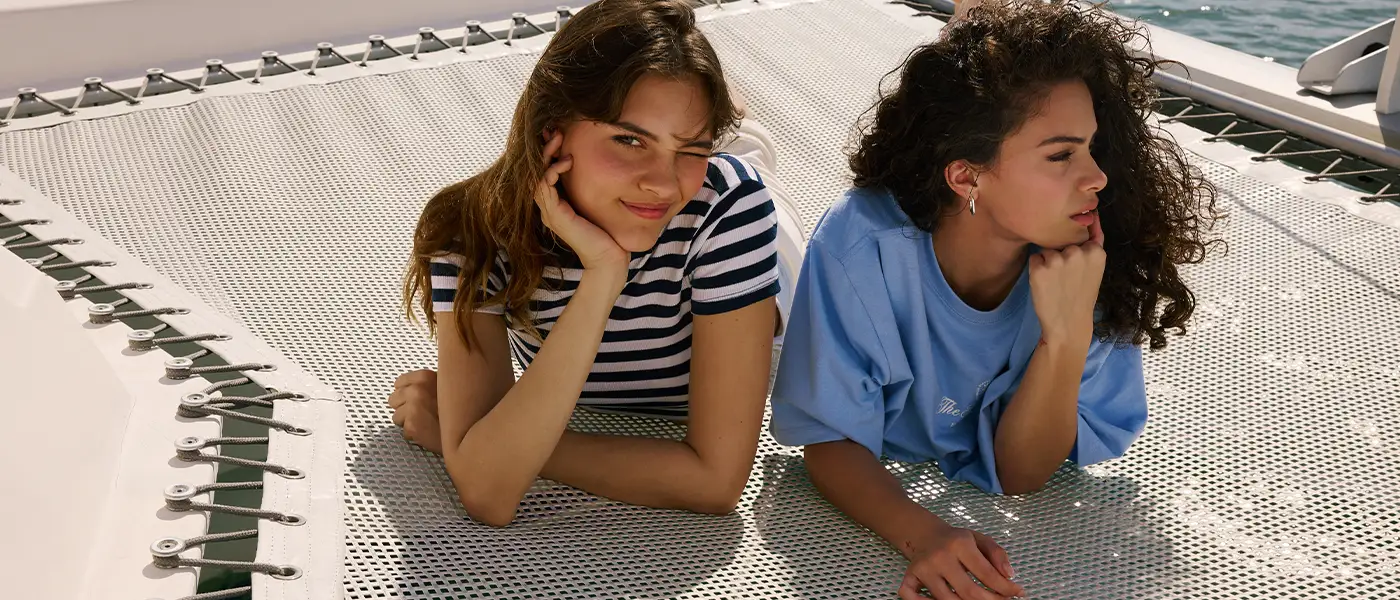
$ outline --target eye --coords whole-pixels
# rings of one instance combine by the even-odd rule
[[[1047,159],[1053,162],[1063,162],[1069,160],[1073,153],[1073,151],[1067,150],[1051,156]]]
[[[643,147],[641,141],[638,137],[630,135],[618,135],[611,138],[617,143],[624,146],[632,148],[639,148]]]
[[[704,160],[707,160],[713,156],[713,154],[689,153],[681,153],[684,157],[696,158]]]

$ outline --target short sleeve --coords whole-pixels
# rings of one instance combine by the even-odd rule
[[[433,312],[453,312],[464,258],[455,254],[433,257],[430,261],[430,274]],[[489,297],[504,289],[507,276],[502,258],[498,257],[493,264],[492,271],[488,276],[487,283],[484,290],[484,297]],[[503,306],[498,305],[478,307],[476,312],[499,315],[504,314]]]
[[[719,194],[698,232],[689,274],[691,289],[692,312],[698,315],[719,314],[736,310],[777,295],[779,288],[777,256],[777,218],[769,192],[754,169],[743,160],[721,153],[711,160],[706,182]]]
[[[1067,459],[1081,466],[1097,463],[1122,456],[1143,430],[1148,417],[1140,347],[1095,341],[1091,342],[1081,379],[1077,409],[1077,429],[1076,440]],[[996,470],[995,435],[999,421],[1022,381],[1025,366],[993,380],[987,390],[988,400],[979,411],[975,446],[940,459],[940,466],[950,479],[969,482],[984,490],[997,494],[1004,493]],[[1034,327],[1023,328],[1012,352],[1013,357],[1024,357],[1022,365],[1028,363],[1039,340],[1040,330],[1037,322]],[[1035,320],[1033,311],[1026,319]]]
[[[865,447],[878,458],[883,454],[884,424],[883,382],[879,380],[885,358],[874,323],[842,264],[814,243],[806,255],[795,291],[792,310],[771,399],[772,405],[771,433],[778,442],[790,446],[800,446],[849,439]]]
[[[1147,406],[1141,347],[1134,345],[1121,345],[1095,342],[1091,349],[1081,382],[1077,439],[1069,457],[1070,461],[1082,466],[1096,463],[1122,456],[1143,431],[1147,418]]]

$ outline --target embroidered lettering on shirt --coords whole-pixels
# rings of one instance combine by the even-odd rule
[[[943,397],[939,409],[939,414],[951,415],[957,417],[962,417],[964,413],[962,409],[959,408],[956,401],[948,397]]]

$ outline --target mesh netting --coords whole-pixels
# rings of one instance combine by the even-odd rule
[[[735,515],[712,517],[623,506],[542,481],[530,494],[516,526],[500,531],[471,523],[458,505],[440,461],[404,442],[383,402],[397,373],[433,364],[433,345],[399,315],[398,287],[417,213],[432,191],[483,168],[499,151],[516,97],[535,57],[517,55],[262,94],[209,98],[189,105],[0,135],[0,161],[114,242],[222,310],[345,396],[349,409],[346,489],[347,597],[560,598],[634,597],[843,599],[892,596],[905,564],[893,550],[822,503],[805,476],[798,453],[763,437],[750,484]],[[1165,351],[1146,354],[1151,416],[1146,433],[1125,458],[1083,471],[1063,469],[1044,491],[1022,498],[993,497],[944,479],[932,465],[892,465],[913,497],[954,524],[989,532],[1006,546],[1029,593],[1040,598],[1382,597],[1400,583],[1399,375],[1390,358],[1400,351],[1400,233],[1199,161],[1224,193],[1230,253],[1188,270],[1201,304],[1194,330]],[[713,20],[703,25],[756,117],[775,134],[780,177],[801,207],[808,226],[848,184],[842,148],[882,77],[922,38],[860,0],[829,0]],[[680,435],[674,425],[629,417],[579,415],[575,427],[609,434]]]

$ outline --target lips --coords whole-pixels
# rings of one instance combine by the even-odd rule
[[[630,211],[634,214],[642,218],[650,220],[658,220],[664,218],[670,210],[670,204],[645,204],[631,203],[623,201],[622,204]]]

